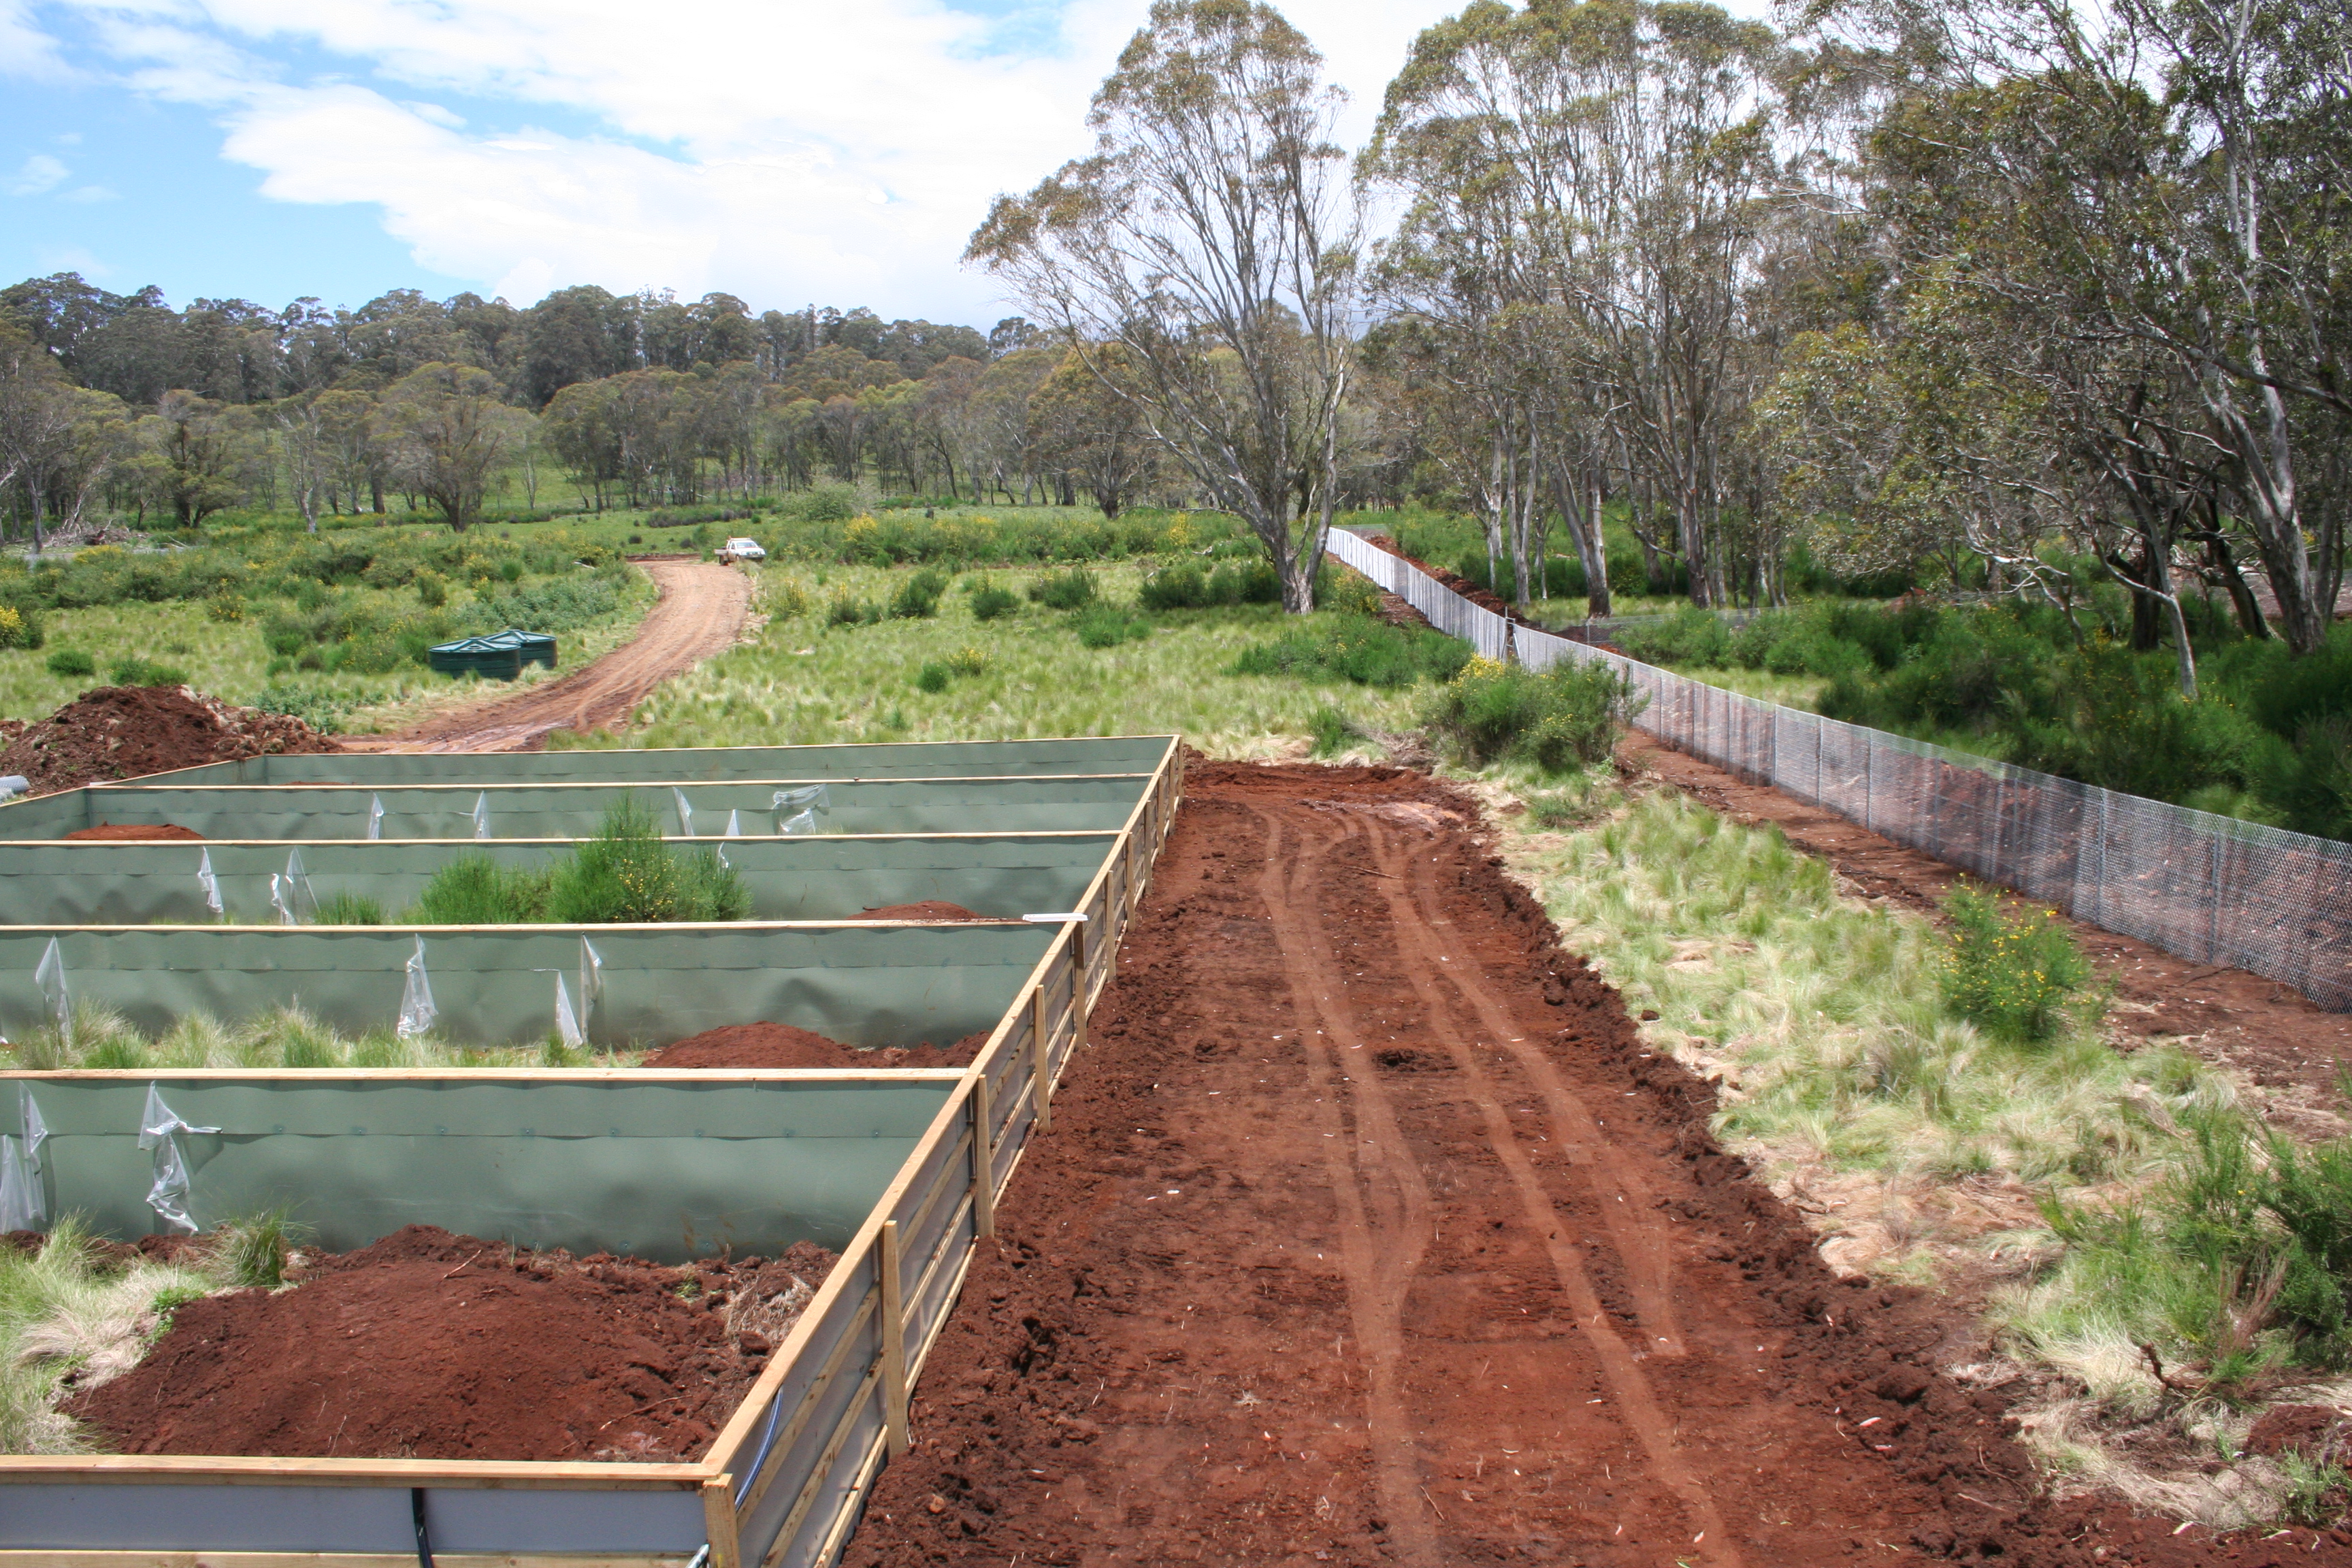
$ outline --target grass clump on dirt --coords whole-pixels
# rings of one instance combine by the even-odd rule
[[[667,844],[654,811],[632,797],[609,808],[594,835],[545,868],[509,868],[482,854],[461,855],[430,878],[411,914],[415,923],[464,925],[551,922],[569,924],[740,921],[750,917],[751,897],[739,874],[709,850],[683,850]]]
[[[282,1211],[219,1226],[208,1242],[165,1262],[96,1244],[75,1216],[62,1218],[37,1248],[0,1247],[0,1452],[11,1454],[79,1454],[99,1447],[87,1428],[56,1408],[65,1396],[100,1385],[134,1366],[169,1327],[175,1308],[223,1289],[278,1288],[297,1230]]]
[[[1566,661],[1543,673],[1480,658],[1469,659],[1423,707],[1423,721],[1433,738],[1476,766],[1508,760],[1529,762],[1549,773],[1563,773],[1605,761],[1621,730],[1641,710],[1643,700],[1604,664]]]
[[[229,1026],[203,1014],[184,1015],[161,1034],[150,1036],[108,1007],[85,1001],[75,1003],[69,1036],[48,1026],[14,1043],[13,1058],[0,1054],[0,1063],[28,1070],[100,1069],[140,1070],[194,1068],[418,1068],[631,1064],[635,1056],[618,1052],[570,1051],[551,1045],[486,1047],[458,1046],[427,1036],[399,1038],[389,1026],[354,1037],[340,1034],[299,1007],[285,1007]]]
[[[314,923],[328,926],[368,926],[383,924],[386,917],[379,900],[365,895],[343,891],[319,904]]]

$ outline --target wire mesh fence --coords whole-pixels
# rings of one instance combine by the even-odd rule
[[[1328,552],[1412,605],[1441,631],[1469,640],[1482,656],[1545,669],[1564,659],[1605,661],[1648,700],[1635,726],[1685,752],[1834,812],[1875,832],[2109,931],[2137,938],[2192,962],[2240,968],[2287,984],[2331,1011],[2352,1011],[2352,846],[2133,796],[1741,696],[1571,639],[1517,624],[1461,598],[1411,563],[1358,536],[1334,530]]]

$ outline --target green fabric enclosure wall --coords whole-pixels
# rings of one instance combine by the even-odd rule
[[[593,832],[610,805],[633,796],[653,810],[666,832],[680,831],[673,786],[657,782],[631,784],[572,784],[92,787],[80,792],[83,821],[67,823],[74,828],[100,824],[176,825],[209,839],[365,839],[373,802],[382,801],[383,839],[474,837],[476,801],[483,799],[492,837],[582,837]],[[816,818],[820,833],[908,833],[1117,830],[1150,784],[1149,774],[1107,777],[838,782],[829,784],[829,814]],[[773,795],[801,780],[684,784],[696,837],[717,837],[734,810],[745,836],[772,836],[776,825]],[[0,807],[0,832],[10,841],[60,837],[58,796],[28,804],[52,808],[45,813]]]
[[[354,752],[266,756],[152,774],[141,782],[154,784],[342,783],[352,784],[630,782],[647,779],[689,781],[972,776],[1152,772],[1173,742],[1170,736],[767,747],[623,749],[605,751],[470,753]]]
[[[604,997],[583,1022],[590,1040],[604,1046],[657,1045],[723,1026],[765,1021],[793,1025],[857,1047],[943,1045],[994,1027],[1048,946],[1054,928],[1043,925],[785,927],[754,924],[472,928],[323,927],[0,928],[0,1033],[20,1040],[50,1022],[36,971],[51,939],[57,940],[72,1000],[112,1007],[150,1035],[195,1013],[230,1023],[294,1005],[344,1034],[389,1033],[402,1007],[408,962],[421,935],[440,1038],[471,1046],[545,1041],[555,1031],[555,979],[562,975],[577,1008],[583,939],[603,960]]]
[[[673,1263],[721,1249],[772,1255],[803,1238],[840,1250],[865,1219],[952,1089],[951,1077],[881,1080],[524,1077],[478,1072],[445,1078],[7,1075],[0,1084],[0,1133],[20,1138],[26,1095],[47,1129],[40,1177],[49,1215],[82,1214],[99,1233],[123,1240],[167,1229],[148,1204],[159,1153],[137,1143],[151,1084],[181,1122],[215,1131],[173,1133],[190,1173],[186,1211],[203,1227],[285,1207],[329,1250],[350,1250],[414,1222],[526,1247],[613,1252]]]
[[[282,841],[107,841],[16,844],[0,851],[0,924],[80,925],[202,924],[215,921],[196,872],[209,862],[228,922],[256,924],[276,921],[268,884],[297,847],[315,896],[321,902],[346,892],[374,898],[392,920],[415,904],[434,871],[461,855],[484,854],[504,865],[534,868],[568,852],[570,841],[327,840],[291,846]],[[1008,837],[761,837],[723,841],[729,859],[751,894],[755,921],[854,920],[867,909],[937,899],[1000,918],[1073,909],[1115,842],[1115,835],[1102,832]]]

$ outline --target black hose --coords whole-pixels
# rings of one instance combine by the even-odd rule
[[[420,1487],[411,1488],[412,1514],[417,1558],[421,1568],[435,1568],[425,1512],[425,1489]]]

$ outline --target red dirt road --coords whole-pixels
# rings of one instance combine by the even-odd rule
[[[539,749],[556,729],[582,731],[617,724],[662,681],[732,646],[749,611],[751,593],[749,577],[727,565],[690,561],[655,560],[639,563],[657,586],[660,597],[633,640],[569,676],[509,697],[441,716],[366,749],[419,752],[499,752]]]
[[[2009,1563],[2075,1562],[2039,1549],[2023,1458],[2001,1434],[2000,1406],[1932,1374],[1968,1327],[1927,1298],[1832,1278],[1802,1226],[1705,1135],[1706,1088],[1641,1048],[1614,993],[1554,944],[1550,925],[1465,831],[1472,807],[1427,778],[1395,771],[1202,764],[1191,771],[1187,801],[1046,1136],[1028,1157],[916,1393],[913,1450],[885,1470],[847,1561],[862,1565],[964,1563],[1452,1563],[1534,1560],[1593,1565],[1797,1565],[2000,1551]]]

